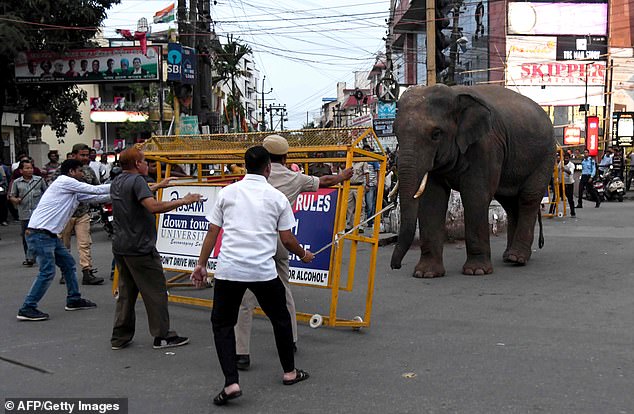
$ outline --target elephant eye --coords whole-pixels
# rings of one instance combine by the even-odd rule
[[[439,128],[435,128],[432,132],[431,134],[431,138],[433,141],[437,141],[441,138],[442,134],[442,132]]]

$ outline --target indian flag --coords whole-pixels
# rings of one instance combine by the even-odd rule
[[[164,23],[172,21],[176,20],[175,19],[175,6],[176,5],[172,4],[171,5],[163,9],[156,12],[153,18],[153,22],[156,23]]]

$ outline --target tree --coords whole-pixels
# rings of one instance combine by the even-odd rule
[[[14,77],[14,59],[19,52],[30,50],[46,50],[56,52],[63,52],[69,49],[97,46],[92,41],[106,15],[106,11],[114,4],[118,4],[121,0],[4,0],[0,12],[0,73],[0,119],[5,105],[10,104],[45,112],[50,116],[52,128],[59,140],[67,133],[67,123],[74,123],[79,134],[85,129],[77,107],[87,99],[86,93],[75,85],[59,84],[35,85],[16,85]]]
[[[226,83],[231,82],[231,98],[230,102],[235,109],[232,113],[232,125],[234,130],[237,130],[238,123],[237,121],[238,115],[243,116],[245,115],[239,111],[242,106],[240,102],[240,92],[236,86],[236,78],[246,76],[250,73],[241,67],[241,61],[244,56],[252,52],[250,46],[240,43],[239,39],[235,41],[232,35],[227,35],[227,43],[223,45],[218,43],[212,45],[215,56],[214,68],[216,73],[212,78],[212,84],[214,85],[220,82]]]

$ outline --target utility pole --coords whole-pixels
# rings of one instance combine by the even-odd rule
[[[427,86],[431,86],[436,84],[436,13],[435,0],[426,0],[426,48]]]
[[[262,121],[261,127],[261,131],[266,131],[265,118],[264,94],[264,80],[266,79],[266,75],[264,75],[262,79],[261,94],[261,106],[262,110],[261,123]]]
[[[196,80],[196,88],[193,103],[194,114],[201,116],[201,124],[210,124],[209,113],[211,109],[212,100],[211,85],[211,67],[212,63],[210,58],[211,30],[210,0],[191,0],[192,2],[197,1],[197,17],[195,21],[196,33],[192,43],[195,45],[197,57]]]
[[[269,105],[268,110],[270,114],[270,122],[271,130],[274,130],[273,119],[273,111],[275,111],[275,116],[280,116],[280,125],[282,132],[284,129],[284,124],[285,118],[287,114],[286,106],[285,104],[283,105]]]

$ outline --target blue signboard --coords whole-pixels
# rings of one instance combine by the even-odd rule
[[[167,68],[167,81],[180,82],[181,80],[181,64],[183,56],[182,55],[182,46],[177,43],[168,43]]]
[[[174,82],[181,82],[184,84],[194,84],[196,76],[196,68],[197,58],[195,49],[193,48],[183,46],[177,43],[168,43],[167,70],[167,80]]]
[[[396,102],[388,102],[390,103],[382,102],[378,102],[378,118],[380,119],[384,119],[395,118],[396,114]]]
[[[182,48],[181,77],[181,82],[185,84],[194,84],[196,76],[196,69],[197,59],[196,50],[193,48],[183,46]]]
[[[301,193],[292,207],[296,220],[296,225],[292,230],[296,237],[303,247],[311,251],[315,252],[333,241],[338,193],[337,189],[324,188],[312,193]],[[311,263],[303,263],[298,256],[290,254],[290,262],[289,281],[296,284],[303,284],[321,286],[328,286],[328,280],[332,249],[327,249],[317,255]]]

